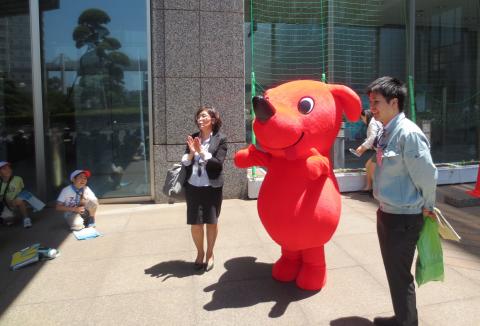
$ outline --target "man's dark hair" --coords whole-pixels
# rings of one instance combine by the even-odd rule
[[[400,113],[404,110],[404,105],[405,99],[407,95],[407,89],[404,83],[398,79],[389,76],[385,76],[377,79],[370,84],[367,88],[367,95],[370,95],[372,93],[376,93],[380,94],[389,102],[394,98],[398,98],[398,105]]]

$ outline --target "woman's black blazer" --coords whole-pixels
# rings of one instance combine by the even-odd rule
[[[227,139],[225,135],[219,132],[217,132],[212,134],[208,151],[212,154],[212,158],[208,159],[206,166],[206,170],[211,186],[215,187],[219,187],[223,186],[224,181],[223,164],[226,157],[227,151]],[[192,171],[192,165],[186,166],[187,172],[186,181],[190,178]],[[191,135],[192,138],[199,137],[200,133],[198,132]],[[187,145],[185,153],[189,153],[190,151]]]

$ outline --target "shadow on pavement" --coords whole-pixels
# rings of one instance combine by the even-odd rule
[[[23,267],[16,271],[11,271],[10,266],[11,258],[13,253],[33,244],[38,243],[45,247],[58,248],[60,245],[70,233],[68,229],[64,223],[63,218],[54,208],[48,207],[38,213],[32,214],[33,227],[29,229],[24,229],[20,220],[15,226],[0,226],[0,316],[5,311],[41,269],[44,264],[48,264],[48,261],[41,261],[28,266]]]
[[[345,317],[330,321],[330,325],[333,326],[368,326],[375,325],[371,321],[365,318],[354,316],[350,317]]]
[[[269,314],[270,318],[277,318],[283,315],[291,302],[299,301],[317,294],[320,291],[305,291],[296,287],[295,282],[285,283],[276,282],[271,276],[272,264],[262,263],[257,263],[255,257],[241,257],[227,260],[224,265],[227,271],[219,278],[218,282],[209,286],[204,289],[205,293],[213,291],[211,302],[204,305],[204,310],[211,311],[227,308],[240,308],[252,306],[264,302],[273,302],[274,304]]]
[[[178,278],[182,278],[187,277],[194,275],[199,275],[203,273],[203,270],[195,270],[193,262],[188,262],[181,260],[174,260],[160,263],[153,266],[149,268],[145,269],[145,273],[153,277],[159,278],[164,277],[161,282],[163,282],[172,277]]]
[[[437,206],[442,212],[445,217],[456,231],[462,238],[460,242],[447,241],[462,250],[478,257],[480,257],[480,225],[478,217],[480,216],[480,206],[461,207],[457,207],[445,202],[445,197],[447,195],[456,199],[462,199],[467,190],[473,189],[473,185],[465,184],[460,184],[456,185],[446,185],[437,187]],[[462,263],[470,264],[467,259]]]
[[[448,242],[458,247],[458,248],[476,256],[480,258],[480,224],[477,219],[480,215],[480,206],[460,207],[455,207],[445,202],[444,199],[445,194],[455,197],[461,196],[465,191],[473,188],[474,187],[467,184],[461,184],[459,185],[442,185],[437,187],[437,196],[436,205],[443,213],[452,226],[462,238],[461,242],[444,241],[443,243]],[[341,194],[349,199],[366,203],[370,202],[374,205],[378,205],[375,199],[371,198],[367,193],[361,192],[350,192]]]
[[[369,192],[361,191],[357,191],[359,192],[348,192],[342,193],[342,196],[347,197],[345,198],[356,200],[362,202],[370,202],[376,205],[377,205],[377,202]]]

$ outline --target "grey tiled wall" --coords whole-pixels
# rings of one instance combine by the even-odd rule
[[[225,167],[226,179],[224,189],[224,198],[241,198],[245,196],[246,190],[245,171],[234,168],[231,158],[234,152],[245,145],[244,90],[243,0],[151,0],[152,59],[154,148],[153,147],[155,198],[156,202],[166,202],[166,198],[161,193],[161,189],[167,169],[174,163],[179,161],[184,150],[186,136],[197,130],[194,121],[194,112],[202,105],[214,105],[219,111],[223,121],[222,132],[227,135],[229,144],[228,158]]]

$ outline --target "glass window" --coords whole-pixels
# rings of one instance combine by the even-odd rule
[[[99,197],[106,198],[150,195],[148,96],[146,2],[122,0],[61,0],[55,2],[56,7],[41,12],[42,51],[44,103],[44,114],[47,172],[50,199],[55,198],[60,188],[67,184],[70,172],[76,169],[89,169],[93,174],[88,184]]]
[[[479,106],[480,96],[480,63],[479,59],[480,39],[479,28],[480,24],[479,15],[480,6],[478,1],[459,0],[457,1],[427,1],[417,2],[416,13],[416,39],[415,68],[417,123],[430,125],[431,129],[432,156],[435,162],[451,162],[466,161],[480,158],[480,110]]]
[[[31,47],[29,9],[28,0],[0,1],[0,160],[6,160],[12,163],[14,174],[22,177],[27,189],[36,192],[35,151],[33,121],[32,88]]]
[[[396,77],[406,81],[406,45],[405,32],[406,28],[405,15],[405,0],[381,1],[367,1],[360,3],[350,0],[348,1],[334,2],[332,22],[333,28],[334,51],[333,56],[333,82],[346,85],[355,90],[361,96],[363,109],[369,109],[369,102],[365,90],[368,85],[378,77],[387,75]],[[349,152],[349,148],[355,149],[362,144],[366,137],[367,126],[360,120],[354,123],[346,121],[345,125],[343,146],[338,146],[334,158],[336,168],[363,168],[366,161],[372,156],[373,151],[366,152],[359,159]],[[337,139],[337,145],[343,140]]]
[[[366,86],[380,75],[391,75],[405,80],[406,61],[405,50],[405,0],[384,1],[377,0],[357,2],[352,0],[336,1],[292,1],[286,0],[264,1],[253,1],[252,6],[248,0],[245,3],[247,23],[253,14],[253,26],[245,24],[247,78],[246,83],[247,107],[250,108],[250,96],[251,84],[249,76],[249,68],[255,73],[255,88],[257,93],[281,82],[302,78],[322,80],[322,74],[326,74],[327,82],[344,84],[352,88],[361,96],[364,108],[368,110],[368,99],[365,93]],[[345,122],[345,131],[340,133],[334,146],[334,167],[339,168],[354,168],[363,167],[370,155],[363,155],[360,159],[352,155],[347,149],[358,147],[366,137],[366,126],[360,121],[355,123]],[[247,122],[247,142],[251,125]]]
[[[327,11],[327,1],[294,1],[286,0],[264,1],[253,1],[245,0],[245,16],[246,22],[244,31],[246,60],[246,91],[247,141],[251,142],[251,119],[250,114],[252,89],[251,70],[255,75],[254,88],[257,94],[263,93],[266,89],[287,81],[304,78],[321,80],[322,74],[326,73],[327,65],[326,23]],[[251,13],[253,17],[253,26],[250,25]]]
[[[251,64],[256,77],[256,92],[261,92],[279,83],[301,78],[313,78],[320,79],[326,71],[327,58],[326,27],[327,7],[326,2],[310,1],[304,1],[292,2],[288,0],[278,0],[276,1],[254,1],[252,14],[254,23],[252,31],[248,30],[246,36],[247,44],[246,49],[253,59],[247,61]],[[248,9],[245,17],[250,18]]]

